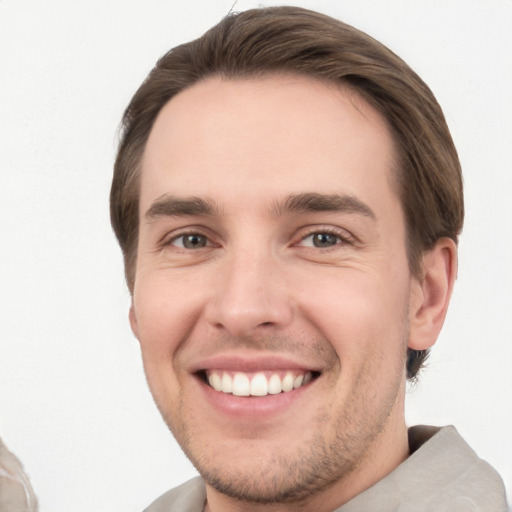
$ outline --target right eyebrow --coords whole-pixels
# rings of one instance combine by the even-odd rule
[[[193,196],[184,198],[168,195],[166,194],[155,200],[150,207],[145,213],[145,219],[154,220],[161,217],[190,216],[198,215],[201,216],[213,216],[218,214],[219,209],[212,201]]]

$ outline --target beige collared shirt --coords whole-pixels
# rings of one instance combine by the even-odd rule
[[[452,426],[441,428],[422,426],[409,428],[409,442],[411,453],[410,457],[383,479],[333,512],[508,512],[503,482],[495,470],[487,463],[480,459]],[[197,477],[166,493],[150,505],[144,512],[203,512],[206,496],[205,485],[201,478]]]

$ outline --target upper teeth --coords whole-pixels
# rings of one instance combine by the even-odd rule
[[[308,383],[312,378],[312,374],[310,371],[296,372],[288,371],[281,375],[276,372],[270,373],[260,372],[248,374],[241,372],[216,371],[206,371],[208,381],[211,387],[220,392],[232,394],[238,396],[265,396],[269,394],[277,394],[290,391]]]

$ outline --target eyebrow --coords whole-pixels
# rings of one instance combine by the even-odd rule
[[[375,220],[376,216],[369,206],[354,196],[343,194],[324,194],[310,193],[291,194],[283,201],[275,203],[273,207],[273,212],[275,216],[281,216],[288,213],[330,212],[337,213],[353,213],[365,216]]]
[[[275,202],[270,210],[274,217],[278,217],[292,213],[326,212],[341,213],[353,213],[376,219],[374,212],[364,203],[354,196],[343,194],[323,194],[312,192],[288,195],[284,200]],[[185,216],[220,216],[220,210],[213,200],[192,196],[183,198],[165,194],[154,201],[145,214],[146,219],[154,220],[160,217]]]
[[[218,214],[218,209],[212,201],[194,196],[184,198],[180,198],[166,194],[155,200],[145,214],[146,219],[153,220],[160,217],[183,216],[212,216]]]

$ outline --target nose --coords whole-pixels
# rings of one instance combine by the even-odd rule
[[[214,280],[215,288],[213,295],[206,309],[206,315],[208,322],[217,329],[221,329],[236,337],[244,337],[249,336],[262,329],[282,329],[291,322],[293,315],[292,299],[283,274],[282,263],[273,255],[246,249],[226,257],[220,266]]]

